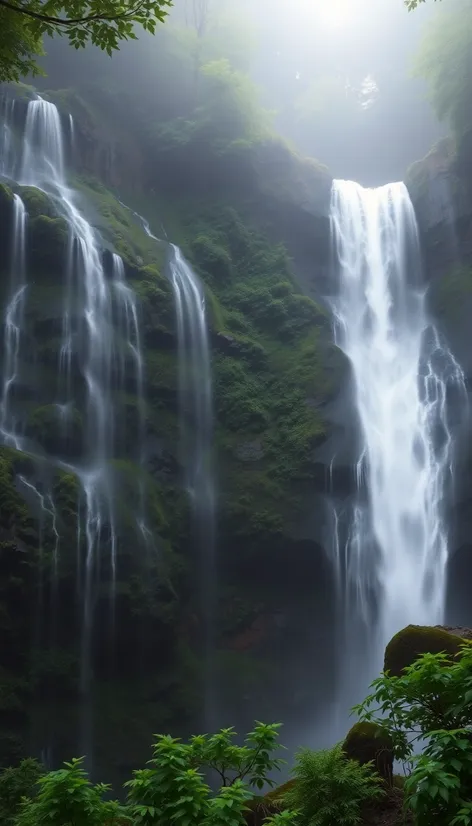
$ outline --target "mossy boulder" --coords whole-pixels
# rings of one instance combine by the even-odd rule
[[[30,220],[34,219],[42,215],[51,218],[58,218],[57,210],[51,198],[44,192],[36,187],[28,186],[23,186],[18,188],[18,193],[24,204]]]
[[[385,649],[384,670],[389,672],[393,676],[401,676],[405,668],[413,664],[418,657],[425,653],[438,654],[444,652],[454,657],[459,651],[464,642],[463,638],[438,627],[410,625],[395,634]]]
[[[359,722],[354,724],[348,733],[343,744],[343,750],[348,758],[356,761],[363,765],[371,763],[379,775],[391,785],[393,777],[393,745],[390,736],[378,724],[371,722]]]
[[[0,243],[1,258],[7,261],[9,251],[10,235],[13,216],[13,194],[10,188],[0,182],[0,224],[2,228],[2,237]]]
[[[34,271],[46,270],[50,267],[61,266],[65,260],[69,234],[66,221],[61,218],[52,218],[46,215],[39,215],[29,223],[29,253],[30,259],[34,264]]]
[[[273,789],[265,795],[255,797],[248,802],[245,818],[247,826],[262,826],[265,820],[275,815],[284,809],[284,798],[287,792],[291,790],[296,783],[296,779],[292,779]]]

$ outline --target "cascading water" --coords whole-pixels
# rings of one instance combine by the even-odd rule
[[[196,275],[176,246],[171,245],[170,272],[175,301],[178,339],[180,413],[182,458],[186,472],[186,484],[193,506],[195,530],[199,552],[201,616],[204,625],[202,638],[205,672],[204,722],[208,726],[212,726],[216,713],[214,662],[215,598],[215,494],[212,451],[213,421],[211,367],[204,292]]]
[[[27,219],[24,203],[19,196],[15,194],[13,204],[13,221],[10,266],[10,291],[5,310],[4,327],[4,353],[3,362],[2,393],[0,403],[0,433],[5,443],[20,450],[20,443],[15,415],[11,408],[11,394],[18,376],[18,368],[26,289],[25,256],[26,223]]]
[[[337,343],[351,361],[354,384],[354,399],[359,421],[360,455],[357,472],[360,491],[352,506],[350,522],[344,543],[336,539],[346,597],[352,598],[346,609],[350,625],[361,638],[355,651],[358,691],[365,691],[369,682],[382,668],[384,646],[394,633],[409,623],[433,625],[444,620],[448,534],[445,504],[453,469],[453,441],[447,404],[450,391],[465,393],[463,372],[427,317],[421,278],[421,259],[415,214],[405,186],[399,182],[373,190],[345,181],[335,181],[332,192],[331,221],[338,268],[339,292],[334,304]]]
[[[16,184],[39,188],[48,195],[58,214],[67,224],[69,237],[63,277],[64,303],[62,318],[62,338],[58,350],[58,376],[55,402],[63,431],[67,432],[70,426],[69,415],[79,403],[80,383],[84,386],[86,402],[83,414],[84,443],[79,460],[74,464],[60,456],[50,458],[56,466],[72,472],[79,483],[80,497],[78,530],[77,579],[82,611],[82,648],[81,683],[87,719],[83,721],[83,749],[90,749],[91,648],[94,610],[104,562],[109,570],[112,610],[114,605],[118,540],[114,505],[115,477],[113,466],[117,446],[119,423],[119,394],[124,394],[125,380],[133,383],[139,408],[137,462],[144,462],[144,373],[136,299],[126,284],[123,263],[117,254],[113,256],[111,279],[105,273],[99,238],[77,207],[75,194],[66,183],[64,133],[59,113],[54,103],[38,98],[28,103],[22,140],[14,142],[12,122],[13,102],[4,103],[2,142],[1,173]],[[0,427],[4,441],[22,450],[22,430],[8,401],[18,376],[18,356],[21,346],[24,303],[27,286],[24,261],[26,215],[21,199],[15,195],[11,265],[11,291],[4,318],[5,339]],[[35,491],[44,513],[55,517],[54,504],[49,493],[43,493],[30,482],[23,480],[25,486]],[[142,534],[145,529],[143,504],[136,520]],[[68,135],[73,138],[73,121],[69,118]],[[14,151],[15,145],[21,146],[21,152]]]
[[[199,589],[203,627],[202,640],[205,679],[204,692],[204,723],[208,728],[214,724],[216,709],[215,670],[214,666],[215,632],[216,563],[215,554],[216,532],[216,504],[215,481],[212,452],[213,428],[212,375],[205,297],[201,282],[176,245],[169,244],[170,254],[169,268],[175,303],[178,344],[179,378],[179,414],[181,437],[181,459],[185,472],[185,482],[192,504],[194,523],[194,534],[200,555],[199,564],[200,578]],[[158,243],[158,238],[152,234],[148,222],[138,214],[134,213],[148,235]]]

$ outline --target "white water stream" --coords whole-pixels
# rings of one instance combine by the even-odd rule
[[[454,447],[448,415],[448,392],[452,387],[465,395],[464,374],[428,318],[421,274],[421,260],[416,219],[406,187],[400,182],[375,189],[366,189],[350,181],[335,181],[332,193],[332,232],[338,266],[339,290],[334,305],[337,344],[345,352],[352,366],[355,411],[358,415],[360,448],[357,480],[365,482],[366,497],[359,496],[353,506],[348,541],[338,544],[338,569],[343,572],[346,590],[356,603],[348,609],[361,617],[370,634],[359,645],[370,648],[370,668],[364,687],[382,668],[384,646],[393,634],[409,623],[433,625],[444,620],[448,552],[447,493],[453,473]]]

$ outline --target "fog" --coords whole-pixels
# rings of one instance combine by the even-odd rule
[[[59,38],[48,45],[44,66],[51,75],[41,85],[81,86],[96,82],[128,92],[131,74],[133,98],[146,97],[146,107],[155,106],[157,119],[178,115],[171,98],[181,94],[183,65],[195,46],[180,37],[181,54],[174,53],[169,64],[169,40],[175,36],[175,27],[198,28],[197,41],[205,42],[205,59],[227,58],[235,68],[248,73],[258,88],[261,104],[270,111],[274,128],[301,153],[317,159],[329,167],[334,177],[355,179],[368,186],[402,178],[410,164],[426,154],[433,143],[447,132],[446,126],[438,122],[427,99],[425,84],[412,76],[413,58],[426,22],[437,11],[434,3],[423,4],[413,13],[408,13],[401,0],[332,0],[264,0],[240,0],[236,12],[230,0],[178,0],[166,24],[159,29],[155,39],[143,33],[138,40],[123,44],[119,53],[110,58],[91,48],[77,53]]]

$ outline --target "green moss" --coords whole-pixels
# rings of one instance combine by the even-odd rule
[[[29,222],[29,255],[34,262],[35,272],[47,270],[51,267],[56,268],[64,264],[67,248],[69,235],[67,223],[63,218],[52,218],[45,215],[39,215]]]
[[[269,412],[260,391],[260,385],[241,361],[230,357],[220,356],[214,359],[215,379],[215,394],[217,410],[217,414],[222,424],[230,430],[237,431],[242,431],[247,434],[264,432],[268,428],[270,420]]]
[[[346,737],[342,748],[349,759],[355,760],[362,765],[372,763],[374,769],[386,780],[391,784],[393,780],[393,745],[390,735],[376,723],[370,722],[358,722],[352,726]]]
[[[54,499],[64,516],[64,517],[71,516],[77,517],[77,510],[79,495],[79,483],[77,478],[73,473],[64,471],[59,471],[54,485]]]
[[[168,280],[156,268],[146,267],[139,270],[138,277],[133,283],[133,287],[140,301],[142,326],[146,343],[150,348],[157,347],[175,347],[175,310],[172,289]]]
[[[435,281],[431,287],[429,295],[431,309],[435,316],[441,320],[445,325],[454,327],[462,322],[464,313],[469,313],[469,303],[472,297],[472,268],[462,265],[458,265]]]
[[[450,633],[440,628],[424,626],[409,625],[394,636],[386,647],[384,663],[384,670],[395,676],[400,676],[405,668],[413,664],[418,657],[425,653],[437,654],[444,652],[454,657],[459,651],[463,641],[459,636]]]
[[[46,193],[41,190],[31,186],[19,186],[18,193],[23,201],[30,220],[34,219],[41,215],[51,218],[58,218],[57,210],[52,200]]]
[[[47,451],[54,455],[62,452],[66,435],[63,429],[60,409],[55,403],[34,408],[27,421],[26,428],[26,434],[37,441]],[[71,442],[74,448],[74,452],[80,453],[83,433],[83,424],[81,415],[78,410],[74,409],[68,412],[67,427],[67,441]]]
[[[191,242],[192,257],[199,261],[200,266],[213,278],[219,281],[229,281],[233,274],[233,268],[230,253],[221,243],[221,240],[216,233],[210,235],[201,234],[197,235]]]
[[[2,447],[0,450],[0,516],[2,527],[7,529],[11,528],[15,533],[18,528],[24,528],[29,521],[29,516],[28,509],[23,499],[15,487],[14,482],[15,463],[22,455],[11,449]]]
[[[6,238],[9,238],[9,227],[11,223],[13,214],[12,210],[13,200],[13,193],[11,189],[0,181],[0,220],[2,227],[2,231],[5,232]]]
[[[6,184],[0,183],[0,205],[6,205],[10,207],[13,201],[13,192]]]
[[[89,217],[98,228],[102,236],[124,260],[135,267],[139,267],[143,265],[151,265],[160,269],[164,264],[166,252],[165,244],[161,245],[147,235],[138,221],[133,215],[132,211],[121,204],[113,194],[91,177],[82,176],[74,182],[78,189],[85,197],[83,207],[87,214],[92,207],[94,214]]]

